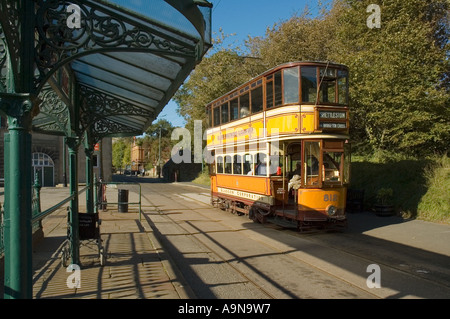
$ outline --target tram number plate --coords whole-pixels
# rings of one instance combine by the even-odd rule
[[[326,202],[330,201],[337,202],[338,200],[338,195],[336,194],[324,194],[324,201]]]

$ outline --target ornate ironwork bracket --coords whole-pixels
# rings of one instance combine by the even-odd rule
[[[35,89],[39,91],[54,71],[63,65],[77,58],[90,53],[113,51],[158,52],[158,53],[192,58],[196,58],[196,48],[169,36],[164,35],[148,26],[137,23],[135,17],[118,17],[116,12],[105,6],[92,1],[85,1],[73,0],[69,1],[55,0],[37,0],[38,7],[36,19],[36,28],[39,35],[36,48],[36,64],[38,73],[35,77]],[[65,11],[69,4],[77,4],[81,10],[81,29],[68,28],[67,21],[70,14]]]
[[[69,135],[68,133],[70,128],[69,125],[70,113],[68,107],[62,100],[58,94],[50,87],[49,87],[42,90],[39,97],[42,102],[40,106],[40,113],[48,118],[45,123],[35,126],[36,130],[40,130],[54,132],[60,132]]]
[[[139,135],[143,132],[138,131],[131,127],[118,123],[106,118],[101,119],[94,123],[92,130],[93,139],[96,143],[105,137],[110,137],[113,132],[115,136],[134,136]]]
[[[8,120],[8,126],[9,130],[20,129],[30,130],[32,118],[39,113],[39,103],[40,101],[33,96],[29,94],[20,94],[0,93],[0,110],[7,116]]]
[[[116,98],[112,96],[86,86],[80,86],[80,91],[86,101],[87,102],[82,104],[82,112],[80,120],[85,130],[99,121],[107,117],[120,115],[139,116],[150,118],[154,116],[153,112]]]

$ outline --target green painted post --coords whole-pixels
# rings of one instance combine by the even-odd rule
[[[93,177],[94,183],[94,194],[93,192],[94,200],[94,213],[98,214],[98,181],[96,176],[94,173],[94,179]]]
[[[93,214],[94,212],[94,203],[93,198],[94,194],[93,185],[93,150],[91,147],[87,147],[86,149],[85,147],[86,161],[86,186],[88,187],[86,193],[86,205],[87,213],[89,214]]]
[[[5,252],[4,279],[4,299],[32,299],[32,191],[31,136],[30,132],[32,116],[33,102],[30,94],[0,94],[0,106],[3,112],[7,115],[9,132],[5,136],[4,154],[5,170],[5,202],[4,231]]]
[[[72,196],[74,196],[70,203],[69,229],[70,237],[70,245],[71,263],[75,265],[80,265],[79,242],[79,220],[78,215],[79,211],[78,202],[78,176],[77,172],[78,158],[78,150],[79,142],[78,138],[67,137],[67,141],[69,157],[69,172],[70,194]]]

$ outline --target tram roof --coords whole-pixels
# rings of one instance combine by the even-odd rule
[[[40,113],[33,119],[33,131],[51,134],[67,135],[68,127],[72,125],[72,130],[89,129],[99,138],[109,136],[129,136],[142,134],[159,114],[211,46],[211,4],[204,0],[156,0],[148,1],[102,0],[87,0],[78,2],[81,10],[81,28],[70,28],[61,23],[61,15],[66,14],[66,1],[61,0],[57,6],[51,5],[41,2],[41,7],[37,9],[37,28],[40,36],[37,48],[38,59],[49,53],[60,58],[53,67],[38,66],[41,84],[36,88],[41,100]],[[73,126],[78,115],[80,127]],[[39,51],[39,47],[46,47],[47,52]],[[76,104],[81,105],[81,109],[77,110]],[[70,124],[66,118],[70,118]]]

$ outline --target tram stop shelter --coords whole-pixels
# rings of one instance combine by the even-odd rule
[[[154,120],[211,46],[211,4],[205,0],[163,0],[141,1],[119,0],[0,0],[0,112],[8,120],[8,132],[5,136],[5,182],[4,225],[5,299],[32,299],[32,185],[31,132],[65,136],[68,151],[70,192],[72,196],[69,212],[69,220],[72,264],[79,264],[77,153],[80,145],[84,146],[86,157],[87,194],[86,199],[87,213],[94,213],[93,190],[92,157],[94,145],[104,137],[141,135]]]

